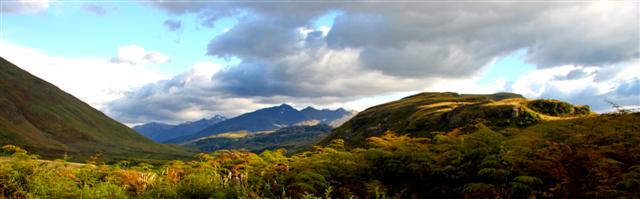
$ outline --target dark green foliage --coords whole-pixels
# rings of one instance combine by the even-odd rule
[[[570,116],[583,115],[587,115],[591,113],[589,106],[574,106],[568,103],[555,100],[541,99],[537,100],[531,101],[527,103],[527,107],[537,112],[553,116]]]
[[[520,115],[515,119],[517,123],[517,126],[523,127],[525,126],[529,126],[538,122],[541,120],[542,120],[540,116],[523,108],[520,108]]]

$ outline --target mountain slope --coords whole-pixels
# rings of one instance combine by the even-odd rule
[[[144,136],[158,142],[163,142],[182,136],[188,136],[197,133],[202,130],[210,126],[225,120],[227,119],[223,116],[217,115],[209,119],[202,119],[197,121],[187,122],[176,125],[172,125],[161,123],[153,122],[133,127],[134,131],[135,130]]]
[[[182,143],[188,141],[221,133],[228,132],[247,131],[251,132],[275,130],[284,127],[304,123],[323,123],[328,124],[345,116],[351,113],[343,109],[331,110],[318,110],[310,107],[300,111],[286,104],[281,104],[283,105],[261,109],[253,112],[247,113],[241,115],[213,125],[193,135],[180,137],[167,141],[167,143]]]
[[[138,125],[131,128],[133,129],[142,135],[148,138],[158,142],[158,139],[161,138],[161,134],[164,134],[164,132],[168,131],[175,127],[175,125],[166,124],[157,122],[151,122],[146,124]]]
[[[190,156],[190,153],[175,147],[156,143],[140,135],[124,125],[117,122],[78,99],[51,84],[28,73],[2,58],[0,62],[0,144],[10,144],[17,145],[38,153],[46,157],[61,157],[66,153],[74,159],[80,160],[96,153],[102,153],[107,160],[113,158],[124,159],[130,158],[137,159],[183,158]]]
[[[502,128],[511,126],[522,127],[531,125],[543,120],[557,120],[592,114],[587,106],[575,106],[555,100],[529,100],[517,94],[509,93],[499,93],[487,95],[483,95],[448,93],[421,93],[395,101],[372,107],[360,113],[336,129],[319,144],[327,144],[334,139],[344,139],[347,144],[353,146],[362,146],[368,137],[381,135],[387,131],[393,131],[402,134],[409,134],[413,136],[429,136],[435,132],[444,132],[467,125],[467,124],[480,122],[492,128]]]

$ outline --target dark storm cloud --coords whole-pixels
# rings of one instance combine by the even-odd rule
[[[280,25],[281,20],[265,18],[266,17],[256,17],[245,21],[235,26],[226,33],[215,38],[209,43],[207,50],[207,54],[223,57],[237,56],[246,59],[261,58],[266,59],[284,56],[290,54],[299,48],[296,43],[301,37],[297,30]]]

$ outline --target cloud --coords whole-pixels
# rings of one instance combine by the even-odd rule
[[[520,77],[512,84],[508,86],[510,91],[522,94],[531,98],[551,98],[564,100],[573,103],[590,105],[594,111],[601,112],[608,112],[613,111],[613,107],[608,104],[606,100],[612,101],[622,106],[628,106],[633,107],[640,106],[640,69],[636,67],[640,64],[639,60],[632,61],[620,64],[620,71],[611,77],[604,80],[598,79],[597,75],[588,75],[577,78],[557,78],[560,77],[568,77],[577,72],[574,71],[593,71],[597,74],[599,70],[610,70],[609,67],[588,67],[572,66],[568,65],[559,67],[538,70],[530,72]]]
[[[85,4],[81,7],[85,10],[97,16],[103,16],[107,14],[107,13],[111,11],[111,9],[108,9],[103,6],[89,3],[90,4]]]
[[[457,3],[402,2],[396,3],[381,2],[359,3],[337,1],[329,3],[292,2],[285,4],[225,3],[215,2],[179,3],[156,2],[156,6],[174,13],[198,13],[205,16],[209,12],[216,12],[209,17],[214,19],[238,15],[242,10],[245,14],[237,25],[224,34],[212,39],[208,46],[207,54],[224,57],[236,56],[242,59],[265,60],[275,57],[285,57],[305,49],[296,33],[296,29],[307,27],[316,19],[324,14],[337,10],[341,13],[335,20],[333,26],[324,40],[327,47],[333,50],[357,49],[360,66],[391,76],[417,78],[440,77],[466,77],[474,74],[494,59],[520,49],[527,49],[527,60],[541,68],[572,64],[593,66],[613,64],[640,57],[640,52],[637,47],[639,28],[630,24],[638,24],[640,19],[637,15],[638,4],[612,3],[560,4],[520,3],[481,3],[477,6],[470,6]]]
[[[117,119],[129,123],[136,123],[152,121],[177,122],[198,119],[216,114],[231,116],[276,104],[287,103],[306,105],[338,107],[341,102],[355,100],[360,96],[373,95],[382,90],[396,90],[394,82],[405,84],[406,80],[383,76],[376,72],[362,73],[355,67],[350,71],[344,70],[344,66],[352,66],[354,63],[344,62],[356,60],[351,57],[326,57],[324,62],[314,63],[318,59],[307,55],[299,55],[290,58],[292,63],[299,63],[299,59],[308,60],[310,64],[316,64],[323,65],[303,68],[285,63],[281,63],[282,68],[266,68],[258,65],[238,67],[236,66],[226,67],[210,62],[200,62],[196,64],[188,71],[169,79],[147,85],[142,88],[131,92],[109,104],[107,113]],[[328,71],[339,81],[323,82]],[[295,75],[281,74],[281,71],[288,71]],[[359,87],[358,93],[351,91],[355,87]],[[302,85],[292,86],[294,82]],[[316,67],[318,71],[309,71]],[[360,84],[366,80],[369,84]],[[344,56],[343,52],[335,55]],[[289,95],[296,92],[296,96]],[[248,61],[242,64],[250,64]]]
[[[2,6],[0,10],[3,13],[28,14],[30,14],[37,13],[45,11],[49,8],[50,2],[49,0],[12,0],[10,1],[4,1],[2,2]]]
[[[155,51],[149,51],[140,46],[136,45],[125,45],[127,46],[122,46],[118,48],[116,57],[111,58],[110,62],[117,63],[126,63],[134,65],[145,64],[162,64],[170,61],[170,57]]]
[[[235,115],[252,110],[255,108],[264,106],[257,103],[249,99],[234,97],[210,88],[217,83],[211,79],[211,76],[221,70],[223,66],[207,61],[202,61],[195,64],[187,71],[170,79],[163,80],[148,84],[134,91],[125,93],[121,98],[110,102],[106,112],[109,115],[121,121],[128,123],[140,123],[152,121],[160,121],[173,123],[209,117],[215,114]]]
[[[640,78],[637,78],[622,82],[615,90],[615,93],[619,96],[626,96],[624,97],[631,96],[640,96]],[[640,98],[637,98],[638,102],[640,102]],[[634,105],[640,105],[640,103],[636,104]]]
[[[151,68],[139,65],[132,65],[108,62],[103,58],[78,58],[54,56],[41,51],[4,42],[0,42],[0,52],[4,58],[36,76],[45,80],[55,85],[65,91],[77,97],[95,108],[103,110],[107,103],[124,96],[124,92],[143,85],[163,79],[167,78],[167,76]]]
[[[297,44],[302,38],[297,29],[284,27],[280,23],[283,21],[275,19],[270,19],[261,15],[260,17],[253,17],[242,22],[223,34],[213,39],[209,44],[207,50],[207,54],[223,57],[239,56],[245,59],[260,58],[267,59],[282,56],[293,53],[303,47]]]
[[[246,59],[238,65],[230,67],[214,75],[213,78],[221,82],[215,88],[237,96],[252,97],[288,96],[293,97],[347,97],[373,95],[383,92],[399,90],[410,88],[419,88],[426,85],[426,80],[393,77],[384,75],[377,71],[365,70],[360,65],[358,57],[359,51],[353,50],[333,50],[322,47],[311,50],[306,50],[269,60],[259,59]]]
[[[182,28],[182,24],[181,21],[173,20],[165,20],[163,24],[168,30],[173,31],[177,31],[181,29]]]
[[[625,69],[624,67],[612,65],[613,66],[602,67],[598,69],[595,73],[594,81],[598,82],[607,81],[612,79],[616,77]]]
[[[577,68],[572,70],[565,75],[557,76],[553,79],[558,80],[572,80],[584,78],[588,77],[594,74],[596,72],[591,72],[586,70],[583,68]],[[597,71],[599,70],[594,70]]]
[[[196,14],[201,24],[206,25],[226,17],[236,17],[238,23],[220,35],[212,38],[206,46],[206,55],[228,58],[235,57],[241,60],[238,64],[226,67],[202,79],[200,83],[178,83],[193,74],[187,72],[168,81],[151,84],[148,88],[132,92],[113,105],[126,121],[142,121],[146,119],[178,120],[192,115],[217,112],[234,112],[226,109],[225,103],[235,106],[241,104],[251,107],[288,102],[321,105],[345,104],[364,97],[387,95],[398,92],[449,89],[453,91],[486,92],[512,90],[533,97],[557,97],[573,102],[588,102],[602,110],[607,109],[598,101],[609,96],[620,96],[613,91],[634,77],[622,77],[640,57],[640,50],[636,47],[640,40],[640,18],[637,14],[639,3],[598,3],[486,2],[477,2],[474,6],[456,2],[356,2],[350,1],[314,2],[295,1],[286,3],[224,2],[206,1],[186,2],[152,1],[152,5],[173,14]],[[474,80],[491,62],[520,50],[525,50],[524,60],[538,69],[512,83],[497,79],[492,85],[476,85]],[[338,13],[330,28],[313,27],[314,21],[329,13]],[[161,114],[127,113],[127,107],[149,106],[149,111],[165,111],[162,113],[179,113],[172,116]],[[179,104],[179,99],[190,103]]]
[[[573,6],[562,9],[556,9],[550,10],[541,15],[539,21],[546,24],[547,28],[538,30],[536,34],[543,35],[536,37],[536,43],[531,45],[528,60],[536,64],[540,67],[550,67],[567,64],[593,66],[603,66],[628,61],[640,57],[640,48],[638,48],[640,31],[640,17],[638,13],[639,3],[621,3],[602,1],[589,4],[584,4],[580,6]]]

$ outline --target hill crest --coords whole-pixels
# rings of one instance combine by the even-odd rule
[[[381,135],[387,131],[393,131],[402,134],[409,134],[413,136],[429,136],[434,132],[447,131],[464,126],[468,124],[480,122],[492,128],[500,128],[512,126],[521,127],[530,125],[545,120],[555,120],[586,116],[592,114],[587,106],[576,106],[556,100],[530,100],[521,95],[512,93],[478,94],[461,94],[450,92],[439,93],[435,92],[426,92],[409,96],[396,101],[386,103],[369,108],[359,113],[350,120],[334,130],[319,144],[327,144],[334,139],[344,139],[348,145],[357,146],[362,146],[368,137]]]

